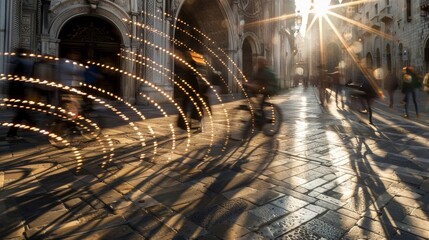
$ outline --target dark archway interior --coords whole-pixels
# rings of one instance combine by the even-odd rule
[[[392,70],[392,62],[391,49],[389,44],[387,44],[386,47],[386,57],[387,65],[387,69],[390,73]]]
[[[184,43],[186,47],[180,46],[175,43],[174,47],[176,50],[180,48],[191,49],[204,57],[206,61],[212,65],[215,70],[220,72],[224,79],[226,78],[228,72],[226,68],[221,62],[227,63],[228,61],[224,53],[228,54],[228,35],[226,22],[217,0],[186,0],[180,9],[178,17],[181,20],[176,22],[177,28],[176,27],[174,37],[177,43]],[[208,80],[211,81],[210,77],[212,73],[210,68],[206,67],[205,74],[207,74]],[[175,96],[180,96],[179,91],[175,86]],[[223,92],[227,87],[225,86],[221,86]]]
[[[429,68],[429,40],[427,41],[426,42],[426,43],[424,51],[424,59],[428,70]]]
[[[72,19],[65,24],[59,35],[60,42],[59,51],[59,57],[64,58],[69,58],[76,61],[83,62],[92,61],[101,63],[116,68],[120,68],[120,60],[118,53],[120,52],[121,40],[118,30],[110,23],[100,18],[92,16],[80,16]],[[99,68],[103,78],[94,85],[116,95],[120,95],[120,81],[121,75],[115,71],[104,68]]]
[[[243,43],[242,52],[243,50],[243,72],[247,79],[252,79],[253,75],[253,56],[252,49],[250,44],[249,39],[246,38]]]
[[[379,68],[381,67],[381,55],[380,50],[378,47],[376,50],[376,66],[374,67]]]
[[[366,67],[367,67],[371,69],[373,69],[373,61],[371,53],[367,53],[366,58]]]

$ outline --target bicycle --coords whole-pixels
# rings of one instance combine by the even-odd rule
[[[77,147],[83,144],[94,140],[101,134],[101,130],[97,124],[88,118],[87,113],[80,111],[80,100],[73,94],[61,94],[59,113],[55,114],[59,117],[49,122],[49,132],[53,134],[48,135],[48,139],[51,145],[57,148],[62,149],[72,146]]]
[[[274,136],[280,131],[282,123],[282,112],[279,106],[273,103],[265,100],[262,104],[262,110],[260,107],[260,101],[262,97],[261,95],[251,98],[249,98],[247,104],[240,104],[234,108],[231,112],[231,120],[230,124],[233,135],[231,138],[237,140],[243,140],[248,138],[250,134],[255,132],[255,130],[261,131],[265,136]]]

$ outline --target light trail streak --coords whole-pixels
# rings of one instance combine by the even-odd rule
[[[370,84],[376,92],[377,94],[380,98],[384,98],[384,94],[382,90],[378,85],[372,73],[371,73],[360,64],[360,60],[357,58],[356,54],[352,52],[348,45],[346,41],[339,32],[338,30],[332,22],[326,15],[325,19],[332,29],[337,37],[340,41],[347,51],[349,55],[356,64],[361,72],[362,72],[369,81]]]
[[[225,66],[227,70],[233,77],[238,86],[245,96],[249,106],[251,114],[252,120],[252,133],[255,129],[255,121],[254,110],[250,100],[249,96],[245,90],[240,80],[234,75],[232,71],[227,65],[213,50],[200,40],[191,34],[187,31],[182,29],[176,25],[170,25],[174,28],[181,31],[198,42],[199,43],[211,53],[219,62]],[[172,18],[188,27],[191,27],[202,36],[206,39],[213,44],[216,44],[208,36],[194,27],[181,20],[177,18]],[[149,41],[136,37],[137,40],[156,49],[160,49],[165,52],[171,55],[172,53],[165,49]],[[217,50],[224,54],[225,57],[237,68],[239,73],[243,76],[244,81],[247,82],[248,80],[244,75],[241,70],[231,58],[221,49],[217,47]],[[224,143],[225,148],[228,143],[230,134],[231,134],[230,127],[230,121],[227,110],[224,108],[224,113],[226,114],[227,130],[227,138]],[[140,27],[150,30],[154,33],[159,35],[159,31],[143,24],[134,22],[124,19],[122,20],[131,24],[135,24]],[[162,37],[172,40],[173,44],[181,46],[186,45],[191,51],[194,50],[182,42],[181,42],[176,39],[171,39],[167,34],[161,34]],[[212,89],[212,87],[205,78],[198,71],[196,72]],[[151,14],[144,13],[160,21],[163,20]],[[167,14],[165,15],[167,16],[173,17]],[[222,102],[222,108],[224,106]]]

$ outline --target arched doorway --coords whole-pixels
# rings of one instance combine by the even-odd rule
[[[368,68],[373,69],[373,60],[372,55],[369,51],[366,56],[365,66],[364,67]]]
[[[426,66],[425,72],[428,72],[429,70],[429,38],[426,42],[424,50],[424,54],[425,68]]]
[[[248,79],[252,79],[253,75],[253,65],[254,67],[253,59],[253,55],[251,43],[250,44],[249,38],[246,38],[243,43],[242,50],[243,72],[246,78]]]
[[[401,42],[398,46],[399,58],[399,65],[401,69],[404,65],[404,60],[403,62],[404,58],[403,54],[404,52],[403,45]]]
[[[221,89],[222,93],[228,91],[227,81],[229,72],[227,68],[231,66],[228,65],[229,60],[225,54],[225,49],[228,49],[230,41],[228,23],[224,9],[221,2],[216,0],[208,1],[203,1],[185,0],[180,7],[177,16],[180,21],[175,21],[176,25],[173,44],[175,49],[183,47],[181,43],[186,45],[186,49],[194,51],[203,56],[208,65],[205,69],[203,74],[207,74],[209,81],[213,80],[210,77],[213,69],[221,74],[222,78],[226,81],[222,81]],[[179,91],[175,85],[175,96]]]
[[[379,68],[381,67],[381,55],[380,50],[378,47],[376,50],[376,66],[374,67]]]
[[[387,70],[388,72],[392,72],[392,57],[390,44],[387,44],[386,47],[386,54]]]
[[[71,58],[76,61],[82,62],[91,61],[98,62],[114,68],[120,68],[120,58],[117,54],[120,52],[121,38],[117,29],[107,21],[101,18],[92,16],[80,16],[71,19],[63,26],[59,34],[59,38],[60,42],[59,47],[59,57],[67,58]],[[104,78],[96,84],[96,86],[119,96],[121,92],[121,76],[118,72],[104,68],[99,68]]]
[[[177,22],[178,27],[175,32],[175,41],[172,43],[179,43],[176,45],[174,45],[175,50],[175,54],[185,59],[186,61],[185,52],[190,50],[199,54],[203,57],[206,58],[203,47],[200,43],[204,40],[197,30],[201,28],[198,22],[189,7],[183,6],[178,17],[181,21]],[[179,79],[187,80],[187,68],[180,63],[180,61],[174,61],[174,74],[177,76],[176,81],[182,85],[181,81]],[[181,88],[174,84],[174,98],[183,98],[185,93],[182,88]],[[196,70],[201,70],[206,66],[202,65]],[[182,24],[183,21],[186,24]]]

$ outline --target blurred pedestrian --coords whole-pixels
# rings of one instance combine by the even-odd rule
[[[429,94],[429,73],[426,73],[423,80],[423,91]]]
[[[371,75],[372,71],[368,68],[369,69],[363,69],[364,72],[360,71],[355,82],[350,81],[345,85],[355,90],[351,91],[351,94],[358,98],[360,102],[361,106],[360,113],[367,113],[368,115],[369,124],[373,125],[372,112],[372,105],[374,101],[378,96],[377,91],[370,82]]]
[[[293,78],[293,87],[297,87],[299,86],[300,78],[301,78],[299,74],[297,73],[296,73]]]
[[[97,65],[95,64],[89,64],[84,71],[84,83],[93,87],[96,87],[98,82],[102,80],[103,79],[103,75],[101,74],[99,69]],[[84,106],[84,111],[89,113],[93,111],[93,99],[88,97],[88,95],[96,95],[97,91],[92,88],[88,87],[81,87],[82,91],[84,91],[87,95],[83,96]]]
[[[310,76],[307,75],[303,76],[303,82],[304,88],[308,88],[309,84],[309,77]]]
[[[410,100],[411,97],[414,104],[416,115],[416,117],[419,117],[419,110],[417,101],[418,95],[418,90],[421,86],[422,85],[419,79],[419,77],[415,72],[413,67],[407,66],[402,69],[403,74],[402,79],[402,93],[404,94],[405,110],[405,114],[402,116],[405,118],[409,118],[409,107],[411,99]]]
[[[37,62],[34,65],[34,72],[33,74],[35,79],[40,79],[41,81],[56,82],[56,75],[55,70],[56,72],[55,66],[56,62],[53,57],[45,57],[47,58],[42,58]],[[41,98],[44,98],[47,104],[56,105],[57,105],[56,98],[56,89],[48,85],[37,85],[37,92],[40,94]]]
[[[77,88],[79,88],[81,83],[84,81],[84,77],[85,69],[83,65],[71,59],[67,58],[62,58],[59,60],[58,67],[58,72],[57,70],[59,83],[63,84],[61,85]]]
[[[185,131],[187,129],[186,122],[190,123],[193,118],[200,121],[202,116],[201,117],[196,108],[199,107],[198,101],[201,101],[198,96],[200,90],[198,80],[196,74],[193,69],[196,67],[196,62],[193,60],[190,52],[185,50],[178,50],[177,55],[180,55],[183,61],[177,61],[175,66],[176,74],[179,78],[177,81],[182,86],[184,90],[180,93],[181,97],[181,104],[180,106],[183,111],[183,114],[178,113],[177,126]]]
[[[23,79],[27,79],[31,77],[33,73],[34,61],[28,57],[29,51],[23,48],[18,48],[16,51],[16,55],[11,58],[9,69],[9,73],[13,76],[13,80],[9,81],[8,91],[9,99],[15,99],[21,101],[21,105],[15,109],[15,116],[13,117],[12,124],[7,133],[6,140],[18,140],[23,138],[17,135],[18,127],[16,126],[25,121],[31,126],[35,126],[37,124],[29,114],[22,102],[24,100],[29,100],[30,96],[30,92],[32,92],[32,85],[24,82]]]
[[[83,65],[71,59],[76,59],[76,56],[73,54],[69,54],[69,58],[61,58],[58,63],[57,70],[57,75],[59,83],[70,88],[73,88],[77,90],[81,90],[81,84],[84,80],[84,75],[85,69]],[[69,112],[73,112],[77,115],[82,113],[83,100],[81,95],[75,92],[69,90],[63,89],[59,89],[58,100],[60,106],[67,109]]]
[[[265,117],[265,113],[262,109],[264,104],[265,104],[268,97],[273,96],[277,94],[278,88],[278,79],[275,73],[268,64],[266,58],[260,55],[257,59],[256,73],[254,74],[252,82],[255,84],[254,87],[253,92],[261,96],[261,97],[258,103],[259,110],[261,118],[259,119],[264,122]],[[259,127],[262,127],[263,122],[261,122]]]
[[[361,96],[362,105],[365,105],[368,113],[368,116],[369,124],[373,125],[372,116],[372,105],[375,100],[378,96],[376,89],[374,89],[374,86],[370,83],[372,75],[371,76],[372,71],[369,69],[365,69],[368,71],[365,73],[361,73],[360,77],[361,89],[365,94]]]
[[[395,73],[389,71],[386,75],[385,79],[384,80],[384,85],[389,97],[389,108],[393,108],[394,100],[394,94],[397,89],[398,89],[399,85],[399,80]]]
[[[332,80],[332,83],[335,90],[335,96],[336,106],[338,106],[338,99],[340,99],[341,105],[343,109],[344,107],[344,102],[343,89],[345,84],[343,75],[337,70],[338,71],[333,72],[329,74]]]
[[[211,71],[211,73],[209,77],[211,86],[207,90],[205,98],[207,99],[209,110],[211,112],[212,105],[218,103],[218,96],[221,92],[222,80],[221,72],[219,71]]]
[[[317,85],[319,93],[319,100],[321,105],[324,106],[326,101],[327,103],[329,100],[329,96],[327,93],[327,88],[328,88],[330,84],[331,78],[328,76],[327,71],[324,66],[325,65],[320,65],[316,68],[318,68],[318,80]]]

